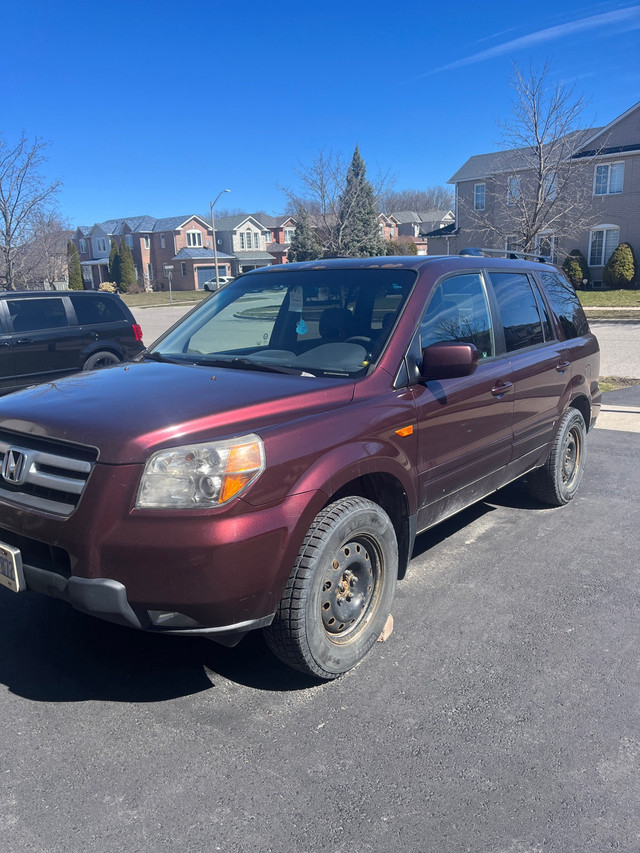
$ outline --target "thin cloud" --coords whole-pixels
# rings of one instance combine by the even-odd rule
[[[580,32],[623,24],[627,30],[640,28],[640,5],[635,5],[618,10],[591,16],[548,28],[514,39],[435,69],[421,76],[428,76],[439,72],[451,70],[481,62],[511,53],[561,39]]]

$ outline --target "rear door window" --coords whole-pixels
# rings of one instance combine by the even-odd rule
[[[490,276],[493,286],[504,330],[506,349],[508,353],[543,343],[545,339],[542,320],[531,284],[526,273],[501,273],[491,272]]]
[[[480,359],[487,358],[495,355],[495,347],[488,302],[482,278],[479,272],[454,276],[443,281],[435,291],[429,303],[420,328],[421,344],[423,348],[436,343],[470,343],[475,345]]]
[[[11,318],[13,329],[17,333],[49,329],[64,328],[69,326],[63,298],[48,298],[11,299],[6,302]]]

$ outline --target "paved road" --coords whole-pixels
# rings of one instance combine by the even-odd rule
[[[229,651],[206,641],[145,636],[83,616],[58,601],[0,591],[0,848],[8,853],[211,853],[397,853],[574,853],[640,850],[640,697],[639,647],[640,575],[637,558],[637,508],[640,501],[640,434],[600,428],[590,436],[587,472],[578,498],[564,509],[536,508],[518,484],[419,538],[407,578],[398,587],[393,635],[345,678],[321,686],[289,672],[271,658],[257,635]],[[640,408],[640,389],[632,388],[606,396],[611,408]]]

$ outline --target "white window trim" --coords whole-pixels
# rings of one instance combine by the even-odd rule
[[[603,197],[611,195],[621,195],[624,190],[624,177],[625,165],[624,161],[617,161],[606,163],[596,163],[594,167],[593,178],[593,197]],[[610,192],[611,178],[611,166],[622,165],[622,184],[619,192]],[[597,177],[597,170],[602,167],[608,167],[607,184],[607,191],[604,193],[596,193]]]
[[[87,249],[86,248],[86,241],[83,239],[79,239],[79,250],[81,254],[86,254]]]
[[[473,206],[475,211],[484,211],[486,208],[486,182],[481,182],[474,184],[473,197]],[[479,187],[483,187],[483,202],[482,207],[477,206],[477,199],[476,192]]]
[[[550,257],[555,264],[557,253],[557,244],[558,240],[557,235],[549,231],[544,232],[541,232],[535,237],[534,246],[536,253],[541,253],[540,246],[541,242],[544,241],[549,240],[551,248]]]
[[[185,232],[187,245],[188,248],[202,248],[202,232],[196,229],[191,229]],[[194,242],[190,242],[193,238]]]
[[[620,243],[620,238],[619,240],[620,230],[619,225],[611,224],[601,224],[591,228],[589,235],[588,260],[589,266],[596,267],[604,267],[608,260],[608,258],[603,261],[603,256],[601,255],[599,263],[592,263],[591,258],[593,237],[595,232],[602,231],[604,232],[612,230],[618,231],[618,246]],[[604,254],[606,247],[606,236],[603,241],[603,245],[602,249]]]

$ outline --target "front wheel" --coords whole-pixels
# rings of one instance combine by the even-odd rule
[[[586,457],[586,427],[582,414],[574,408],[569,408],[562,417],[551,452],[544,466],[527,474],[527,484],[532,496],[541,502],[553,506],[561,506],[567,504],[575,495],[583,476]]]
[[[364,498],[353,497],[337,501],[324,509],[315,518],[301,547],[272,625],[264,630],[268,645],[280,660],[299,671],[327,680],[338,677],[356,665],[371,648],[382,631],[391,609],[398,573],[398,551],[395,531],[389,517],[380,506]]]

